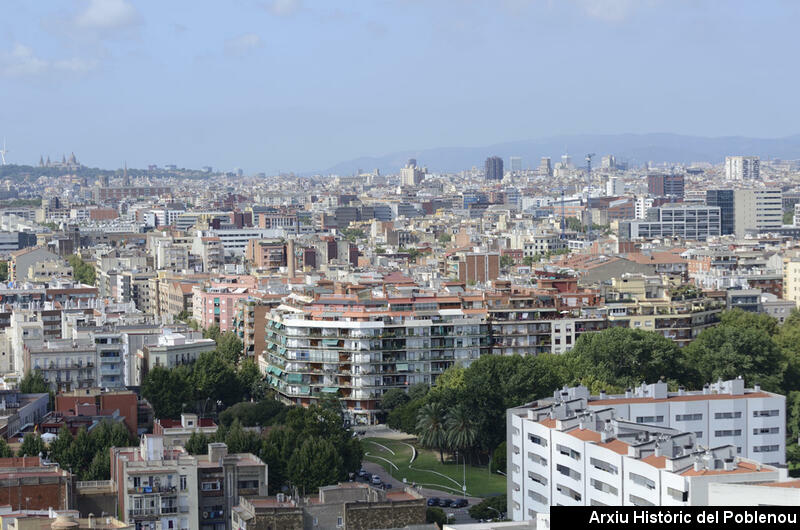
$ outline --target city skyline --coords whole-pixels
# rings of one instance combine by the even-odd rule
[[[703,136],[783,137],[797,133],[795,113],[783,106],[796,79],[780,50],[795,49],[797,38],[788,25],[799,8],[791,3],[752,3],[588,1],[421,2],[405,1],[339,3],[336,8],[316,1],[234,2],[221,11],[209,3],[162,3],[92,0],[58,6],[9,3],[0,38],[0,73],[5,104],[2,136],[8,138],[8,162],[35,164],[41,154],[77,153],[90,166],[115,167],[124,159],[133,167],[171,163],[187,167],[244,168],[247,172],[319,171],[348,159],[397,151],[453,146],[478,146],[565,134],[608,134],[662,131]],[[500,81],[488,89],[479,74],[490,67]],[[747,27],[757,44],[734,29]]]

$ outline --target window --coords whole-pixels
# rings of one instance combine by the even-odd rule
[[[775,409],[771,409],[773,410],[767,410],[753,411],[753,417],[769,417],[778,416],[779,414],[779,410]]]
[[[591,479],[590,483],[596,490],[615,495],[619,494],[617,488],[596,479]]]
[[[618,468],[611,464],[601,460],[594,458],[590,458],[590,464],[596,468],[614,475],[618,474]]]
[[[543,466],[547,466],[547,459],[539,455],[532,452],[528,452],[528,457],[531,461],[539,464]]]
[[[581,480],[581,475],[579,472],[575,471],[568,467],[560,464],[557,464],[557,471],[562,474],[575,480]]]
[[[661,423],[665,420],[663,414],[658,416],[638,416],[636,419],[636,423]]]
[[[779,427],[771,427],[769,428],[754,428],[753,430],[753,434],[756,435],[771,434],[775,434],[779,433]]]
[[[187,488],[187,475],[180,475],[179,479],[180,489],[181,491],[185,491]]]
[[[201,486],[202,491],[216,491],[220,490],[220,482],[216,481],[218,482],[203,482]]]
[[[640,506],[654,506],[654,503],[653,503],[642,498],[634,495],[630,495],[629,497],[630,501],[633,505]]]
[[[544,486],[547,486],[548,480],[543,476],[529,471],[528,474],[529,478],[533,481],[538,483]]]
[[[736,411],[738,412],[727,412],[715,413],[714,418],[717,419],[737,419],[741,418],[742,414],[740,411]]]
[[[629,479],[634,483],[652,490],[655,489],[655,483],[654,481],[643,476],[629,471]]]
[[[343,525],[343,518],[341,517],[337,517],[337,527],[342,527]]]
[[[679,414],[675,416],[675,422],[690,421],[697,421],[702,420],[702,414]]]
[[[528,434],[528,437],[531,442],[541,446],[543,447],[547,447],[547,441],[544,439],[538,436],[532,434]]]
[[[533,500],[536,502],[546,505],[548,504],[548,498],[543,495],[540,494],[531,490],[528,491],[528,496]]]
[[[680,502],[684,502],[688,501],[688,491],[677,490],[677,489],[671,487],[667,487],[667,494],[675,500]]]
[[[568,447],[558,444],[557,444],[556,448],[559,452],[559,453],[563,455],[571,458],[575,460],[580,461],[581,456],[580,453]]]
[[[557,491],[562,494],[566,496],[570,497],[574,500],[580,502],[582,498],[581,494],[570,488],[562,485],[557,485]]]
[[[741,429],[733,429],[731,430],[716,430],[715,432],[715,436],[718,437],[722,437],[741,436],[742,432]]]
[[[777,445],[764,445],[760,446],[754,446],[753,448],[753,452],[756,453],[770,452],[774,452],[779,450],[779,446]]]

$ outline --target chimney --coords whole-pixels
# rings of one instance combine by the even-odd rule
[[[607,399],[607,395],[605,389],[601,389],[603,390],[600,390],[599,397],[600,400],[604,400]]]
[[[761,387],[759,383],[755,383],[754,386],[754,390],[755,392],[759,392],[761,391]]]
[[[629,386],[627,389],[626,387],[625,396],[627,398],[631,398],[632,396],[632,390]]]
[[[710,387],[708,383],[705,383],[703,387],[703,394],[706,395],[710,394]]]

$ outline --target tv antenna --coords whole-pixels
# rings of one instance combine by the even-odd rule
[[[0,160],[2,161],[2,165],[6,165],[7,164],[5,156],[8,152],[7,148],[6,147],[6,140],[4,136],[3,143],[3,147],[1,151],[0,149]]]

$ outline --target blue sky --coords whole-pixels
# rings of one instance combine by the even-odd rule
[[[73,150],[85,164],[104,167],[143,166],[149,163],[273,172],[320,170],[346,159],[408,149],[481,145],[570,133],[670,132],[713,136],[732,135],[771,137],[800,133],[797,91],[800,73],[795,66],[800,35],[796,28],[800,3],[790,0],[737,1],[733,0],[246,0],[64,0],[57,2],[5,1],[0,27],[0,135],[8,138],[9,162],[36,163],[40,154],[58,157]]]

